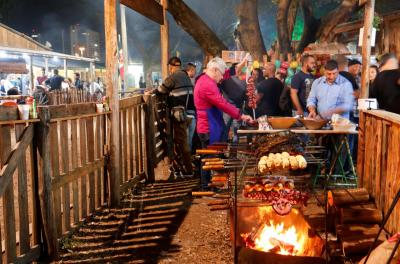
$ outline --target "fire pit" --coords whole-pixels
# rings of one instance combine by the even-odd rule
[[[261,258],[270,255],[274,258],[268,258],[268,263],[275,263],[270,261],[275,258],[278,263],[282,263],[288,259],[299,260],[292,263],[318,263],[325,260],[321,257],[324,250],[324,241],[311,228],[303,216],[300,209],[294,208],[287,214],[283,216],[276,213],[271,206],[265,206],[261,204],[257,206],[248,206],[248,204],[238,202],[237,212],[238,216],[236,239],[240,248],[239,253],[239,258]]]

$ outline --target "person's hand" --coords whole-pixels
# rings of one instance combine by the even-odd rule
[[[317,115],[316,111],[310,111],[308,117],[312,119],[316,118],[317,116]]]
[[[254,120],[250,117],[252,116],[242,114],[240,117],[241,120],[247,123],[249,123],[253,121]]]
[[[296,114],[300,116],[304,116],[304,111],[302,110],[299,111],[298,109],[296,112]]]
[[[353,95],[357,100],[360,96],[360,89],[357,89],[359,90],[355,90],[353,93]]]

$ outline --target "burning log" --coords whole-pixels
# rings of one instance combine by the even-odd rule
[[[340,211],[340,222],[343,224],[357,223],[370,224],[379,224],[381,223],[383,218],[382,213],[380,210],[376,209],[370,209],[366,208],[358,209],[345,208],[341,208]]]

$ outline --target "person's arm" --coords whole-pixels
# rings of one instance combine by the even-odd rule
[[[314,118],[317,117],[317,104],[318,102],[316,94],[317,91],[316,86],[317,81],[314,81],[314,82],[312,85],[310,93],[308,98],[307,99],[307,108],[309,112],[309,116],[310,118]]]
[[[167,94],[172,90],[175,85],[175,81],[173,77],[172,79],[172,76],[168,76],[161,85],[156,89],[155,93]]]
[[[235,68],[236,74],[237,75],[239,74],[246,65],[248,61],[248,57],[250,56],[249,53],[247,53],[243,60],[238,64],[237,64]]]
[[[218,89],[218,88],[215,84],[212,88],[211,86],[206,92],[205,90],[205,96],[210,103],[211,104],[217,108],[224,112],[233,118],[237,120],[241,120],[247,122],[253,122],[252,118],[248,115],[244,115],[240,113],[240,110],[233,105],[228,102],[221,94]]]
[[[291,83],[290,92],[290,96],[294,107],[296,108],[298,116],[299,115],[304,115],[304,112],[299,99],[298,94],[301,85],[301,81],[299,77],[298,79],[298,76],[294,76]]]

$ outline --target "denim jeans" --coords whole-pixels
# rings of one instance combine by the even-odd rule
[[[196,117],[193,115],[187,115],[187,117],[191,119],[188,126],[188,139],[189,149],[191,153],[192,151],[192,142],[193,138],[196,128]]]

